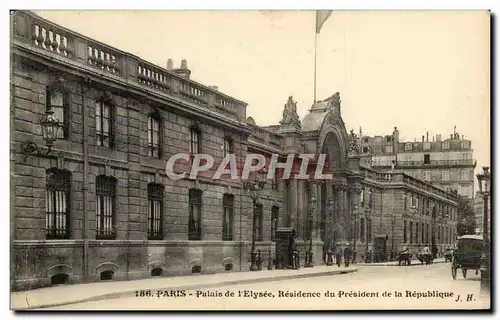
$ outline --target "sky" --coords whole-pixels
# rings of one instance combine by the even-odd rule
[[[316,54],[317,100],[322,100],[339,91],[342,102],[342,116],[348,130],[362,128],[364,135],[391,135],[394,125],[399,128],[401,140],[419,140],[428,131],[430,137],[441,133],[444,139],[452,133],[455,125],[460,134],[471,140],[477,162],[476,173],[484,165],[490,166],[490,17],[488,11],[334,11],[325,23],[316,39]],[[281,120],[283,108],[289,96],[293,96],[301,119],[305,116],[313,103],[314,91],[315,11],[34,11],[43,17],[89,37],[138,56],[165,68],[168,58],[174,59],[174,67],[179,67],[182,59],[187,59],[192,79],[206,85],[217,85],[221,92],[248,103],[247,112],[260,125],[276,124]]]

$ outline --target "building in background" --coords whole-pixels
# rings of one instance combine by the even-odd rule
[[[455,130],[448,136],[442,137],[440,133],[430,139],[428,132],[417,141],[400,141],[400,131],[395,127],[392,134],[383,136],[361,136],[362,160],[363,165],[376,169],[385,171],[393,169],[402,170],[406,173],[418,179],[426,181],[447,191],[456,191],[461,197],[474,198],[474,183],[475,179],[474,170],[476,162],[473,156],[471,141],[466,139]]]
[[[301,260],[312,242],[315,264],[321,264],[326,251],[347,243],[354,244],[360,258],[372,252],[374,259],[385,260],[389,250],[397,251],[407,246],[417,250],[419,246],[431,244],[446,245],[451,243],[456,223],[457,196],[399,170],[388,173],[360,166],[360,141],[352,131],[349,136],[342,119],[339,93],[314,104],[304,119],[300,120],[292,96],[287,99],[279,125],[260,127],[247,114],[247,104],[219,91],[217,87],[204,85],[191,80],[186,60],[176,69],[171,61],[163,68],[57,25],[30,12],[18,11],[12,14],[11,121],[10,147],[11,189],[11,289],[20,290],[56,284],[113,280],[123,280],[196,273],[249,271],[252,237],[266,262],[269,252],[275,256],[274,236],[278,227],[291,227],[297,231]],[[272,154],[327,154],[327,160],[323,172],[333,173],[333,179],[325,181],[282,179],[278,176],[268,182],[255,203],[239,180],[212,177],[216,167],[227,153],[235,154],[240,166],[248,153],[261,153],[269,160]],[[213,170],[194,179],[173,180],[166,175],[165,164],[170,157],[179,153],[212,155],[216,162]],[[39,120],[50,110],[63,126],[50,150]],[[191,169],[191,160],[180,161],[178,170]],[[297,174],[301,164],[294,162],[293,174]]]

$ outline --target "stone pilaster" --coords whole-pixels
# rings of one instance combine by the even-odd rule
[[[288,200],[290,204],[289,207],[289,216],[290,214],[289,221],[289,227],[291,227],[297,230],[297,215],[298,195],[297,184],[297,180],[293,179],[289,181],[289,191]]]
[[[297,236],[299,240],[303,240],[306,239],[307,235],[304,231],[304,204],[304,192],[305,194],[304,186],[304,182],[305,181],[301,180],[297,182],[297,190],[298,188],[297,197],[297,226],[296,230],[297,232]]]

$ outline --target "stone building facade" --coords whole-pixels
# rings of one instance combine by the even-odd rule
[[[476,164],[473,155],[472,142],[455,130],[449,137],[442,137],[440,133],[430,138],[428,132],[419,139],[412,141],[400,141],[400,131],[395,127],[392,134],[383,136],[362,136],[361,143],[363,163],[379,170],[390,170],[394,164],[395,169],[403,170],[409,175],[427,181],[448,191],[456,191],[459,195],[470,199],[474,199],[474,184],[475,178],[474,171]]]
[[[363,252],[379,249],[374,242],[393,237],[398,248],[405,243],[402,220],[408,208],[402,204],[405,189],[424,198],[434,198],[453,213],[439,222],[452,229],[455,224],[453,210],[457,203],[456,196],[399,172],[388,181],[377,172],[360,165],[359,140],[354,133],[348,134],[341,116],[341,101],[338,93],[313,105],[308,115],[300,121],[292,97],[287,100],[280,125],[260,127],[247,115],[247,104],[192,80],[185,61],[175,70],[171,64],[163,68],[47,21],[30,12],[19,11],[12,14],[11,117],[10,153],[11,175],[11,286],[13,290],[29,289],[52,284],[134,279],[185,274],[249,271],[252,236],[264,262],[275,253],[274,235],[277,227],[296,228],[301,254],[312,244],[315,264],[321,264],[326,251],[354,241],[358,247],[368,244]],[[227,153],[235,154],[240,167],[248,153],[261,153],[269,160],[272,154],[278,154],[284,159],[290,154],[327,154],[323,172],[332,174],[334,178],[324,181],[276,178],[268,180],[255,204],[240,180],[213,179],[212,174]],[[167,176],[165,162],[177,153],[213,155],[216,163],[208,173],[195,178],[171,179]],[[63,126],[50,150],[43,139],[39,119],[50,109]],[[396,215],[395,232],[388,234],[392,214],[385,206],[391,202]],[[191,159],[178,162],[178,170],[190,170]],[[294,159],[293,174],[297,174],[301,164]],[[424,215],[415,214],[411,219],[430,219]]]

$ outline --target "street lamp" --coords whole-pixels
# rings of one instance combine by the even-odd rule
[[[308,256],[308,260],[304,267],[313,267],[313,255],[312,242],[313,220],[314,210],[316,209],[316,205],[317,201],[316,202],[316,198],[314,195],[310,197],[309,208],[309,243]]]
[[[489,167],[483,167],[483,173],[476,175],[479,183],[479,190],[483,197],[483,216],[483,243],[484,241],[483,250],[484,252],[482,257],[481,280],[481,288],[480,292],[485,295],[489,295],[490,291],[490,249],[489,251],[490,243],[488,233],[488,201],[490,190],[490,178]]]
[[[261,170],[257,172],[254,176],[254,181],[243,181],[243,189],[246,191],[250,191],[250,197],[252,198],[253,206],[253,213],[252,211],[253,216],[252,239],[251,258],[251,262],[250,271],[257,271],[258,269],[256,261],[257,255],[255,248],[255,244],[256,226],[257,222],[255,220],[256,216],[255,214],[255,210],[259,201],[258,192],[263,190],[266,182],[265,180],[266,176],[265,172]]]
[[[61,124],[56,118],[53,111],[51,110],[50,106],[48,106],[44,115],[39,121],[41,127],[42,135],[48,149],[44,150],[40,147],[33,141],[27,141],[25,145],[22,148],[21,152],[24,156],[24,161],[30,156],[34,154],[38,156],[47,156],[51,151],[51,149],[57,139],[58,130],[60,130]]]

